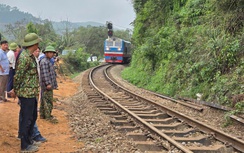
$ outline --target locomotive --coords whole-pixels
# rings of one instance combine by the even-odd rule
[[[125,63],[125,64],[130,62],[131,58],[131,44],[130,42],[119,38],[113,37],[112,38],[110,37],[104,41],[104,50],[105,62],[108,63]]]

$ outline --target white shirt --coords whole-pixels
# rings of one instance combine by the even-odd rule
[[[39,84],[41,82],[40,73],[40,67],[38,58],[35,57],[36,62],[37,64],[37,68],[39,79]]]
[[[41,84],[40,71],[40,67],[38,58],[35,57],[35,59],[37,64],[37,68],[39,79],[39,83],[41,88]],[[41,99],[41,91],[40,89],[38,101],[39,103]]]
[[[46,56],[45,55],[44,53],[40,53],[38,57],[38,61],[39,61]]]
[[[10,50],[9,50],[7,54],[7,55],[9,62],[9,66],[13,68],[14,69],[15,69],[15,65],[16,61],[14,53],[14,51]]]

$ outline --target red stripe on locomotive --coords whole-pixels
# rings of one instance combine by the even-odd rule
[[[121,56],[122,58],[123,54],[103,54],[106,56]]]

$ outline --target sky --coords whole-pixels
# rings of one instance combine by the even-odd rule
[[[31,14],[36,17],[40,17],[42,19],[48,19],[52,21],[61,21],[80,22],[95,21],[104,24],[108,21],[112,22],[114,26],[123,29],[129,28],[130,30],[134,28],[129,24],[135,20],[135,14],[131,0],[0,0],[0,3],[8,5],[12,7],[17,7],[20,11],[27,12]]]

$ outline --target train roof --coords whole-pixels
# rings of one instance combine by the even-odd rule
[[[123,39],[117,37],[113,37],[111,38],[107,38],[106,41],[110,41],[108,40],[113,41],[114,41],[118,40],[123,41],[127,43],[132,43],[129,41],[127,41]]]

